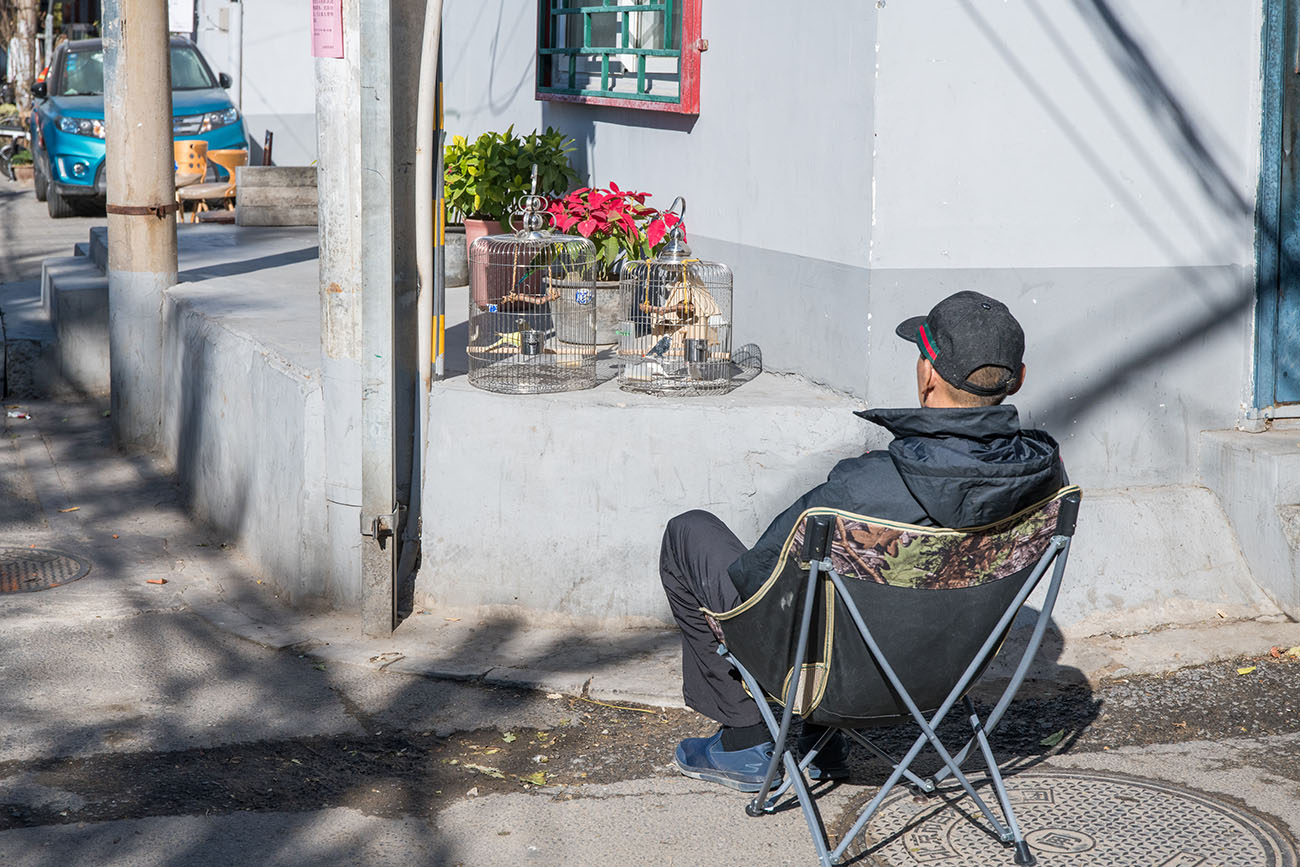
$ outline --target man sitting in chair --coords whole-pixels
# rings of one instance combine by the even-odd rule
[[[688,706],[721,724],[713,736],[685,739],[676,748],[675,763],[683,774],[753,793],[760,788],[773,746],[770,734],[735,672],[716,652],[719,643],[701,610],[729,611],[753,595],[776,570],[779,554],[799,515],[811,507],[828,507],[896,522],[955,528],[979,526],[998,521],[1055,494],[1067,481],[1056,441],[1043,431],[1021,429],[1017,409],[1002,402],[1020,389],[1025,377],[1023,329],[1004,304],[977,292],[963,290],[941,301],[926,316],[907,319],[895,331],[920,349],[916,370],[919,408],[865,410],[856,414],[895,435],[887,450],[870,452],[835,464],[826,482],[807,492],[773,521],[753,548],[748,548],[713,514],[696,509],[669,520],[662,542],[660,572],[667,598],[683,637],[683,695]],[[822,750],[809,770],[813,780],[846,777],[845,747],[838,735]],[[819,733],[806,728],[800,744],[810,744]]]

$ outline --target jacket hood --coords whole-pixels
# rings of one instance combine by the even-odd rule
[[[866,410],[854,413],[890,431],[895,437],[887,449],[908,490],[938,526],[958,528],[989,524],[1055,494],[1063,477],[1057,441],[1043,431],[1020,429],[1018,409],[1005,404],[991,407],[969,408],[918,408]]]

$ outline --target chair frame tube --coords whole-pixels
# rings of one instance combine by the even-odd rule
[[[780,723],[762,698],[763,690],[747,669],[723,645],[717,650],[739,671],[776,743],[764,783],[745,811],[753,817],[771,811],[780,795],[793,786],[823,867],[836,865],[900,779],[905,778],[929,794],[951,774],[991,825],[998,840],[1014,846],[1016,864],[1035,864],[1017,820],[987,737],[999,721],[1028,672],[1049,623],[1062,580],[1070,543],[1069,536],[1055,535],[1028,578],[942,704],[928,720],[918,708],[877,643],[841,578],[828,559],[810,562],[794,663]],[[795,698],[801,680],[818,578],[828,577],[845,605],[862,639],[921,733],[901,760],[896,761],[852,728],[845,732],[892,764],[894,770],[834,850],[830,849],[824,826],[803,776],[816,751],[797,763],[787,745]],[[1038,587],[1049,566],[1054,566],[1038,621],[1012,677],[986,721],[981,721],[965,694],[1030,594]],[[973,730],[972,736],[956,755],[948,753],[935,731],[959,699],[964,701]],[[1000,822],[960,768],[976,744],[988,765],[988,775],[1007,823]],[[944,766],[927,781],[920,778],[908,769],[927,743],[939,754]],[[788,779],[768,797],[779,761],[784,764]]]

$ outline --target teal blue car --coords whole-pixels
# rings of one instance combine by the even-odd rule
[[[36,197],[47,202],[50,217],[64,217],[93,208],[102,208],[106,198],[103,79],[105,58],[101,39],[63,42],[55,51],[46,80],[33,85],[32,92],[37,101],[30,121]],[[232,83],[226,73],[216,77],[198,49],[188,39],[172,37],[170,48],[174,138],[179,139],[201,139],[208,142],[208,149],[247,149],[247,137],[243,120],[224,89]],[[218,168],[220,178],[226,173]]]

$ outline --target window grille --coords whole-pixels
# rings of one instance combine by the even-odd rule
[[[700,0],[539,0],[537,99],[653,109],[692,114],[698,113],[698,83],[699,55],[703,45],[699,38]]]

